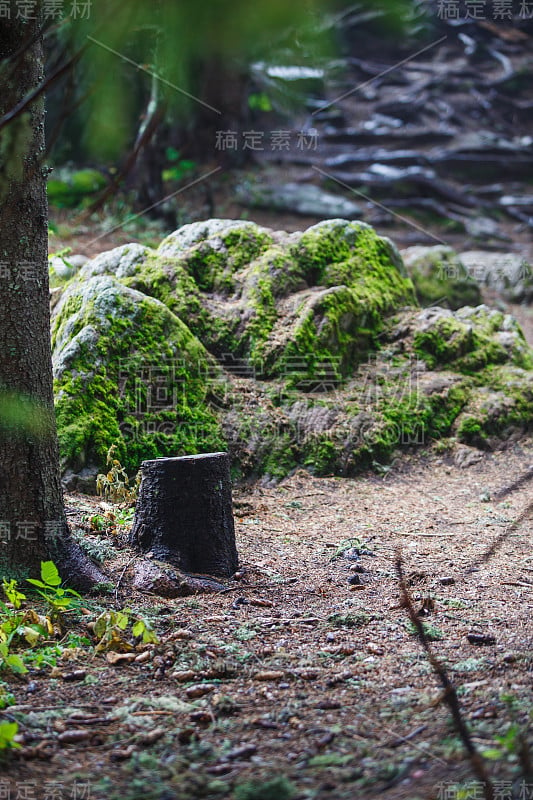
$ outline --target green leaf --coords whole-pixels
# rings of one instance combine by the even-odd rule
[[[146,625],[144,621],[142,620],[138,620],[132,627],[132,632],[135,637],[142,636],[144,633],[146,629]]]
[[[29,583],[40,588],[46,589],[49,588],[46,584],[41,581],[37,579],[26,579]]]
[[[104,635],[107,629],[109,622],[108,618],[106,613],[103,613],[96,621],[94,627],[94,632],[97,637],[100,638]]]
[[[47,561],[41,563],[41,579],[49,586],[59,586],[62,581],[56,566],[53,561]]]
[[[11,654],[4,658],[5,663],[14,673],[19,674],[24,674],[28,672],[28,671],[23,661],[19,656],[15,654]]]
[[[503,753],[501,750],[494,748],[489,748],[482,751],[481,754],[485,759],[494,761],[499,760],[503,757]]]
[[[125,630],[128,624],[128,619],[129,619],[127,615],[121,612],[117,612],[116,623],[117,627],[121,630]]]
[[[18,723],[14,722],[0,722],[0,749],[5,749],[12,746],[13,748],[20,747],[19,743],[13,741],[18,732]]]

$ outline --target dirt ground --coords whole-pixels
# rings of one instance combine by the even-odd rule
[[[225,591],[169,600],[135,593],[128,580],[136,557],[126,546],[127,525],[112,525],[98,533],[94,529],[110,508],[98,498],[67,496],[67,507],[72,527],[84,528],[94,550],[110,556],[105,563],[115,587],[108,595],[84,600],[85,614],[69,622],[71,629],[95,643],[86,623],[106,609],[132,609],[153,624],[160,643],[137,648],[126,662],[110,663],[115,654],[95,653],[90,644],[67,648],[54,666],[45,665],[9,682],[15,704],[3,710],[0,719],[17,720],[23,747],[3,759],[0,797],[48,800],[65,798],[183,800],[198,798],[249,800],[388,798],[455,800],[483,796],[453,726],[438,682],[401,606],[396,566],[399,551],[415,607],[422,612],[436,657],[446,665],[477,749],[488,756],[487,767],[499,799],[533,797],[533,776],[524,774],[519,762],[520,730],[531,737],[533,569],[529,512],[533,499],[533,476],[502,497],[494,494],[531,470],[533,441],[527,438],[499,452],[485,453],[461,446],[435,447],[402,457],[381,471],[353,479],[315,478],[302,470],[276,486],[259,485],[235,491],[234,500],[240,571]],[[523,523],[511,524],[526,511]]]

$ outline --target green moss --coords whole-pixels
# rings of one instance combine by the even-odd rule
[[[180,320],[161,304],[129,289],[123,288],[111,278],[93,278],[82,288],[73,288],[73,296],[84,291],[85,302],[80,312],[70,317],[71,338],[67,352],[60,351],[55,354],[59,373],[55,383],[57,417],[63,466],[77,469],[86,464],[104,466],[107,449],[114,443],[118,445],[117,456],[129,471],[136,470],[143,458],[184,454],[222,448],[223,441],[218,421],[206,402],[207,380],[213,373],[214,367],[203,347]]]
[[[451,363],[475,348],[475,343],[472,328],[452,317],[443,317],[427,330],[418,331],[414,338],[414,349],[418,356],[425,360],[429,367],[433,368],[437,365],[442,365]]]
[[[421,306],[430,306],[442,303],[454,311],[463,306],[477,306],[481,301],[481,294],[477,283],[473,280],[455,252],[450,248],[443,246],[424,248],[417,247],[408,249],[404,256],[408,267],[408,271],[414,285],[417,299]]]
[[[293,438],[289,433],[283,433],[271,441],[271,447],[263,463],[261,471],[272,477],[281,479],[287,476],[290,472],[296,468],[298,461],[296,455],[296,450]]]
[[[199,242],[187,250],[183,256],[183,261],[187,269],[201,291],[229,294],[235,289],[234,274],[258,257],[271,243],[271,238],[259,229],[243,227],[229,230]]]
[[[302,455],[304,465],[309,468],[312,473],[318,475],[325,475],[335,473],[339,471],[339,443],[333,440],[330,432],[323,432],[309,437],[305,444]]]
[[[485,447],[491,437],[504,437],[511,429],[525,431],[533,428],[533,376],[530,371],[508,365],[502,366],[491,366],[478,376],[476,382],[477,386],[472,393],[471,400],[458,420],[457,435],[461,441],[480,447]]]
[[[500,312],[482,305],[474,309],[468,308],[460,309],[455,315],[436,309],[436,317],[427,323],[414,335],[414,351],[432,368],[444,365],[453,365],[454,369],[465,374],[473,375],[488,366],[510,362],[527,368],[531,367],[531,355],[522,332],[514,321]]]

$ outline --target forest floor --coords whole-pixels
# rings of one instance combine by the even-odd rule
[[[380,473],[366,473],[356,478],[314,477],[301,470],[276,486],[256,484],[233,492],[240,571],[225,591],[173,599],[143,595],[132,589],[130,577],[137,556],[126,545],[129,515],[95,497],[70,495],[65,499],[72,528],[84,531],[94,553],[100,556],[114,586],[106,595],[82,600],[83,614],[68,614],[63,645],[53,643],[26,676],[6,678],[12,697],[0,718],[19,722],[20,750],[4,751],[1,798],[121,800],[188,800],[196,798],[251,800],[388,798],[451,800],[483,797],[483,786],[471,770],[436,678],[400,601],[397,561],[400,556],[411,596],[424,621],[434,654],[447,669],[477,750],[484,754],[497,799],[533,797],[533,776],[524,774],[519,755],[522,731],[531,745],[533,566],[529,515],[533,501],[533,477],[498,495],[523,475],[531,476],[533,439],[523,439],[498,452],[482,452],[452,443],[403,455]],[[128,608],[130,619],[144,617],[160,639],[123,654],[96,651],[91,623],[101,613]]]

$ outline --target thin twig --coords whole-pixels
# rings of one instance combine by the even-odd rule
[[[127,570],[131,564],[138,558],[135,556],[128,561],[124,567],[118,580],[115,589],[115,602],[118,602],[118,592],[122,581]]]
[[[444,689],[443,700],[448,706],[457,732],[467,752],[473,770],[477,778],[482,784],[485,800],[494,800],[494,788],[486,769],[483,760],[477,750],[463,716],[456,691],[447,673],[445,668],[433,653],[421,619],[417,613],[407,587],[403,570],[401,550],[396,550],[396,566],[401,592],[401,604],[407,611],[410,620],[416,631],[419,640],[426,653],[428,660]]]
[[[468,574],[474,571],[482,564],[486,563],[496,552],[511,533],[518,529],[518,528],[531,512],[533,509],[533,502],[530,502],[514,521],[509,524],[495,540],[492,545],[473,562],[466,572]]]

